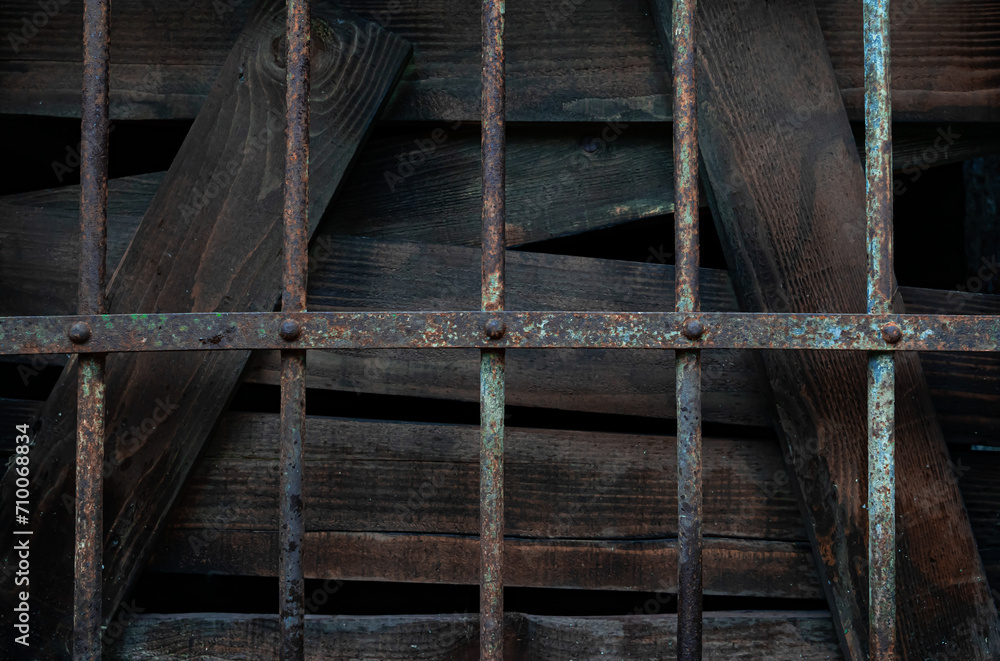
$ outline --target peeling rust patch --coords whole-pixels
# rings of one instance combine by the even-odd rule
[[[504,0],[484,0],[482,7],[482,248],[482,310],[487,313],[503,312],[505,305],[505,167],[506,149],[504,19]],[[503,497],[504,393],[505,351],[501,350],[483,350],[481,357],[481,421],[480,526],[481,565],[480,598],[480,658],[485,661],[500,661],[503,657],[503,567],[504,501]],[[491,346],[499,344],[506,335],[507,324],[503,315],[493,314],[479,326]],[[443,329],[447,335],[455,336],[452,329]]]
[[[701,371],[700,350],[678,350],[676,354],[676,387],[678,476],[678,611],[677,658],[681,661],[699,661],[702,657],[702,512]],[[695,19],[696,0],[674,0],[672,10],[672,61],[674,89],[673,120],[674,143],[675,237],[675,310],[679,313],[693,313],[699,311],[699,234],[697,112],[695,74],[696,70]],[[681,322],[681,335],[691,345],[697,345],[706,332],[706,325],[702,318],[692,315]]]

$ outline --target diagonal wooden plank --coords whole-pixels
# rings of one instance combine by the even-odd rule
[[[697,17],[699,120],[702,156],[714,194],[710,200],[741,309],[754,311],[843,312],[865,310],[866,275],[864,178],[814,5],[798,0],[701,0]],[[922,659],[940,654],[969,660],[992,658],[998,637],[997,615],[917,355],[897,356],[897,528],[898,649],[902,659]],[[867,448],[866,364],[863,355],[813,352],[761,352],[789,465],[793,468],[817,559],[846,658],[866,659],[868,643],[867,580]],[[665,44],[670,36],[670,8],[667,0],[656,0],[656,15]]]
[[[558,128],[514,127],[508,132],[507,244],[519,246],[673,212],[673,203],[670,131],[661,126],[618,123],[605,125],[565,125]],[[480,157],[479,135],[473,127],[450,125],[384,134],[369,141],[337,202],[325,212],[329,222],[320,224],[314,250],[337,242],[334,236],[347,235],[458,245],[479,245]],[[46,314],[46,306],[75,304],[74,290],[62,284],[76,277],[76,214],[80,205],[78,185],[0,197],[0,278],[6,285],[0,293],[0,312],[8,314]],[[929,164],[927,154],[930,149],[935,165],[1000,150],[1000,127],[989,125],[958,125],[945,131],[938,126],[900,124],[895,131],[894,155],[902,187],[911,185]],[[109,262],[116,263],[166,173],[150,173],[109,181]],[[671,260],[671,252],[660,247],[662,240],[648,247],[643,257],[658,262]],[[33,258],[42,249],[50,258],[42,262]]]
[[[272,310],[280,292],[284,157],[284,71],[280,43],[284,33],[284,2],[264,0],[258,4],[223,66],[215,85],[143,219],[109,285],[108,309],[117,312]],[[236,386],[249,352],[227,352],[218,354],[111,355],[107,363],[107,423],[104,540],[104,617],[109,618],[141,569],[190,468]],[[310,218],[312,230],[340,184],[411,54],[408,43],[328,3],[320,3],[313,9],[312,126]],[[72,614],[68,588],[72,584],[73,504],[72,473],[75,431],[74,360],[55,389],[37,425],[31,451],[32,545],[34,566],[45,569],[31,576],[36,659],[64,658]],[[3,586],[4,614],[12,612],[14,587],[11,575]],[[0,525],[5,539],[13,525],[13,508],[3,508]],[[4,502],[11,502],[15,478],[11,470],[3,481]],[[4,550],[8,567],[12,561],[9,548]]]

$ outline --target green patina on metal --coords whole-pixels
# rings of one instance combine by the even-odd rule
[[[154,349],[183,351],[196,350],[402,348],[540,348],[665,349],[817,349],[871,351],[995,351],[1000,349],[1000,317],[981,315],[910,315],[645,312],[641,313],[466,311],[462,312],[377,312],[223,313],[222,321],[191,313],[161,314],[153,327],[128,315],[40,317],[7,317],[0,320],[0,355],[24,354],[135,352]],[[301,332],[291,344],[278,335],[282,321],[290,319],[301,325]],[[90,337],[78,344],[71,341],[66,330],[77,323],[95,329]],[[485,329],[494,320],[503,329],[497,338],[490,337]],[[692,323],[700,328],[695,340],[689,337]]]

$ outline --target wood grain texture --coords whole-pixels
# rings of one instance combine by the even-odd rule
[[[473,661],[478,658],[478,620],[473,614],[393,616],[306,616],[306,658],[312,661],[351,661],[424,660]],[[505,659],[525,661],[602,661],[609,658],[658,659],[671,658],[676,634],[676,615],[643,615],[586,618],[527,615],[513,612],[505,614]],[[121,641],[114,647],[110,659],[246,659],[255,661],[273,658],[277,643],[277,617],[264,615],[182,614],[174,615],[137,615],[123,628]],[[705,613],[705,661],[747,661],[765,658],[775,661],[815,661],[840,659],[828,612],[734,611]]]
[[[542,128],[515,126],[508,129],[506,160],[506,245],[517,246],[673,212],[673,177],[671,132],[662,125],[646,125],[617,122],[609,125],[589,124]],[[479,247],[481,239],[481,139],[479,127],[448,124],[386,135],[368,144],[342,198],[329,208],[319,231],[320,236],[351,235]]]
[[[507,245],[517,246],[673,212],[672,150],[669,128],[664,125],[618,124],[611,126],[587,124],[551,128],[513,127],[508,134]],[[480,140],[476,128],[445,125],[385,133],[368,142],[336,203],[327,210],[314,245],[314,253],[335,242],[335,235],[352,235],[456,245],[480,245]],[[11,314],[40,314],[72,296],[76,274],[78,185],[0,197],[0,272],[7,287],[0,293],[0,308]],[[985,124],[948,126],[907,124],[897,127],[894,157],[901,187],[910,185],[926,168],[1000,150],[1000,127]],[[116,263],[166,173],[153,173],[109,181],[109,261]],[[654,245],[647,252],[654,261],[668,258]],[[592,140],[597,148],[593,153],[583,150]]]
[[[797,0],[759,1],[709,0],[700,3],[696,26],[702,35],[698,55],[699,129],[701,153],[714,193],[710,202],[741,308],[748,311],[857,312],[865,310],[865,180],[814,5]],[[917,355],[897,354],[896,434],[897,516],[897,649],[901,659],[920,659],[946,652],[962,659],[988,659],[1000,633],[982,564]],[[789,465],[794,469],[811,539],[846,658],[866,659],[868,646],[866,361],[862,355],[824,352],[761,352]],[[668,2],[657,0],[659,22],[665,41],[670,32]],[[798,122],[791,131],[782,129],[789,117]]]
[[[394,423],[311,417],[309,423],[317,438],[309,443],[306,467],[308,532],[306,547],[307,569],[313,577],[477,583],[475,489],[476,427]],[[676,477],[673,438],[511,428],[506,460],[510,468],[509,508],[510,584],[597,589],[675,589],[676,573],[667,566],[674,561],[676,519],[670,515]],[[711,594],[745,594],[805,598],[818,595],[814,565],[806,568],[807,538],[795,500],[789,472],[775,440],[734,440],[710,438],[705,441],[706,535],[712,536],[706,556],[706,590]],[[169,571],[273,575],[277,559],[274,533],[277,502],[272,485],[279,425],[275,415],[230,413],[223,418],[172,517],[152,566]],[[1000,547],[1000,452],[955,450],[950,467],[962,490],[979,547],[989,554]],[[1000,562],[991,557],[990,574],[1000,573]]]
[[[311,417],[305,471],[306,529],[312,531],[400,532],[469,535],[477,533],[476,426],[395,423]],[[668,539],[676,534],[675,440],[665,437],[511,428],[506,444],[507,478],[506,535],[535,539]],[[264,414],[228,414],[177,504],[172,527],[204,527],[199,521],[222,522],[231,530],[269,530],[276,527],[278,513],[273,460],[277,455],[277,416]],[[775,474],[782,470],[779,446],[774,443],[722,439],[706,443],[706,481],[713,495],[706,494],[706,535],[801,542],[806,537],[792,492],[776,484]]]
[[[306,658],[310,661],[386,661],[407,660],[476,661],[478,657],[478,620],[472,615],[328,616],[307,614],[305,626]],[[199,614],[136,615],[116,630],[120,636],[107,655],[114,661],[185,659],[204,661],[228,659],[244,659],[248,661],[270,661],[278,657],[278,624],[276,615]]]
[[[659,591],[676,594],[677,552],[675,540],[524,539],[508,536],[505,541],[505,586],[571,589]],[[306,578],[477,585],[479,578],[479,542],[476,536],[422,534],[307,531],[304,544]],[[822,599],[822,593],[808,546],[805,542],[772,542],[708,537],[705,545],[705,589],[707,594],[802,599]],[[277,533],[207,528],[167,530],[148,568],[164,572],[250,576],[275,576],[278,559]],[[212,551],[192,550],[192,539],[195,547],[208,546]]]
[[[604,622],[598,619],[571,617],[551,617],[524,615],[517,638],[524,641],[518,649],[525,659],[597,660],[608,658],[625,658],[672,659],[676,653],[676,616],[621,618],[609,618]],[[795,659],[841,659],[827,612],[733,611],[729,612],[708,612],[704,614],[703,658],[707,661],[755,661],[761,659],[788,661]]]
[[[508,119],[512,121],[644,121],[670,119],[670,81],[645,0],[544,1],[508,7]],[[245,21],[250,2],[216,1],[118,0],[112,21],[112,115],[115,119],[194,118]],[[892,14],[894,111],[899,119],[936,121],[1000,121],[1000,57],[994,47],[998,34],[996,0],[918,0],[894,5]],[[392,120],[477,121],[479,116],[480,32],[478,11],[452,0],[408,4],[387,0],[351,0],[343,5],[415,44],[416,55],[385,116]],[[0,57],[0,113],[78,116],[80,87],[80,0],[70,0],[27,40],[21,36],[33,31],[23,23],[40,9],[34,0],[8,0],[0,9],[0,35],[5,35]],[[823,32],[850,117],[863,117],[860,5],[849,0],[819,0],[818,6]]]
[[[440,426],[447,433],[440,437],[426,426],[310,418],[310,427],[325,435],[342,434],[340,456],[349,458],[398,428],[417,428],[417,436],[406,443],[407,465],[417,478],[407,478],[395,494],[382,488],[378,499],[370,500],[357,488],[345,488],[343,496],[360,518],[370,508],[368,527],[387,531],[354,532],[328,529],[306,532],[305,567],[309,578],[476,584],[478,573],[478,542],[474,534],[455,534],[469,513],[451,513],[455,520],[434,518],[425,523],[404,516],[415,529],[407,532],[391,532],[399,518],[389,516],[398,502],[419,504],[421,500],[470,497],[462,486],[441,486],[432,462],[461,463],[460,456],[473,450],[435,445],[445,436],[468,444],[468,429]],[[277,534],[272,530],[275,502],[258,508],[251,503],[272,498],[274,474],[261,473],[263,484],[241,486],[249,464],[273,462],[277,456],[277,421],[274,415],[227,414],[208,445],[189,492],[180,497],[184,505],[172,516],[147,567],[166,572],[274,576],[277,568]],[[788,471],[771,440],[749,441],[761,450],[741,448],[740,453],[761,452],[753,464],[766,469],[749,471],[743,462],[732,463],[728,475],[713,465],[713,474],[735,485],[718,484],[714,504],[733,500],[732,489],[752,494],[741,521],[731,521],[727,536],[707,538],[706,591],[710,594],[814,599],[821,594],[815,568],[800,520],[788,505],[792,496]],[[632,500],[619,498],[593,511],[598,516],[581,519],[580,538],[548,539],[511,536],[507,541],[510,586],[627,590],[675,590],[675,541],[671,538],[617,538],[605,536],[605,531],[637,516]],[[1000,579],[1000,457],[999,453],[954,448],[951,469],[959,482],[990,582]],[[324,471],[343,470],[329,447],[319,447],[319,461],[308,465],[313,484],[349,479],[360,468],[349,468],[345,478],[328,476]],[[763,540],[755,527],[760,520],[782,522],[791,539],[784,541]],[[340,518],[330,511],[330,495],[321,492],[314,526],[336,528]],[[578,498],[556,505],[558,519],[576,517],[594,504]],[[604,490],[607,485],[601,474],[572,468],[582,489]],[[7,400],[0,402],[21,422],[30,418],[38,402]],[[724,442],[711,439],[711,461],[728,460]],[[233,498],[222,491],[232,483],[240,494]],[[535,432],[543,446],[549,442],[545,432]],[[379,460],[398,461],[376,451]],[[552,470],[573,459],[562,457]],[[405,491],[415,480],[419,487]],[[233,465],[249,458],[253,462]]]
[[[475,309],[479,256],[476,249],[323,236],[313,244],[308,304],[310,309]],[[673,380],[662,376],[673,368],[669,351],[510,351],[507,396],[511,405],[671,418],[674,410]],[[0,205],[5,220],[0,229],[0,312],[7,314],[72,314],[75,309],[75,215],[69,212],[78,196],[42,192],[18,196],[25,204]],[[669,310],[673,300],[673,266],[655,263],[634,263],[519,252],[508,253],[510,299],[519,309],[576,310]],[[479,378],[474,350],[310,352],[308,374],[310,388],[479,401]],[[996,444],[1000,430],[1000,357],[989,354],[923,353],[922,359],[938,415],[949,443]],[[772,424],[762,382],[751,356],[744,352],[705,352],[704,403],[707,421],[768,427]],[[1000,314],[1000,297],[966,292],[948,292],[905,287],[900,290],[911,312],[929,314]],[[108,255],[112,263],[123,252],[136,221],[130,212],[135,188],[150,186],[151,175],[120,181],[121,193],[112,197]],[[714,312],[738,309],[726,272],[702,269],[703,308]],[[255,353],[244,379],[254,383],[277,384],[277,354]],[[69,236],[67,241],[52,240],[50,236]]]
[[[514,124],[508,128],[507,239],[511,247],[673,212],[672,146],[669,125],[618,122],[609,124],[577,123],[543,127]],[[376,132],[361,154],[336,203],[329,208],[318,231],[325,235],[347,234],[455,245],[478,245],[479,162],[480,138],[477,127],[456,123]],[[902,187],[916,180],[929,168],[1000,152],[1000,124],[957,124],[897,123],[894,127],[893,160]],[[23,223],[16,216],[31,212],[39,215],[24,230],[41,234],[51,246],[51,237],[77,230],[56,218],[60,212],[79,212],[79,186],[67,186],[0,197],[0,230]],[[117,228],[140,220],[166,173],[160,172],[109,180],[110,241],[124,246],[128,239]],[[13,234],[3,247],[15,266],[33,251],[18,245],[19,234]],[[852,127],[859,149],[863,152],[863,125],[854,122]],[[41,237],[26,234],[22,240],[40,243]]]
[[[896,2],[890,6],[892,116],[906,120],[924,118],[932,112],[936,121],[997,121],[997,109],[1000,105],[1000,77],[997,70],[1000,54],[996,47],[997,6],[988,1],[962,2],[946,0],[916,0],[912,2]],[[844,103],[853,118],[863,109],[864,86],[862,36],[862,4],[832,0],[820,0],[815,2],[820,24]]]
[[[260,2],[219,73],[219,77],[112,277],[108,293],[109,312],[152,313],[163,311],[271,311],[280,293],[284,159],[284,69],[274,47],[284,33],[284,4],[278,0]],[[195,458],[235,389],[249,351],[214,354],[109,355],[107,364],[106,459],[104,503],[104,616],[109,619],[151,552],[153,542]],[[365,23],[325,2],[314,7],[314,23],[323,26],[314,39],[310,213],[312,230],[335,192],[410,55],[408,43]],[[39,643],[35,659],[64,658],[72,614],[68,587],[72,584],[73,490],[75,415],[74,361],[48,400],[32,447],[33,542],[36,546],[32,559],[47,571],[33,575],[33,620]],[[13,510],[4,507],[0,522],[5,539],[13,526]],[[3,481],[4,502],[10,502],[15,482],[11,470]],[[2,595],[6,605],[12,603],[12,581],[6,581]],[[356,29],[362,31],[367,40],[353,42]]]

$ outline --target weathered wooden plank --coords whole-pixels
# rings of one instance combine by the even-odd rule
[[[478,620],[474,615],[329,616],[312,614],[317,608],[315,601],[307,605],[305,629],[306,657],[309,661],[356,661],[436,660],[474,661],[478,659]],[[114,634],[108,655],[114,661],[197,659],[243,659],[262,661],[278,658],[278,623],[275,615],[199,614],[186,615],[131,615],[109,631]],[[320,587],[318,601],[336,598],[337,585]]]
[[[426,660],[473,661],[478,658],[478,622],[473,614],[381,616],[377,617],[312,615],[306,619],[306,658],[310,660]],[[505,658],[527,661],[599,661],[610,658],[665,659],[675,655],[676,616],[647,614],[613,617],[561,617],[506,613],[505,618]],[[224,658],[271,659],[277,650],[277,620],[275,616],[208,614],[149,615],[139,614],[129,618],[112,650],[111,659],[193,659]],[[828,612],[734,611],[705,613],[705,661],[747,661],[765,658],[775,661],[812,661],[841,659]]]
[[[443,427],[444,436],[428,425],[337,421],[312,417],[309,429],[337,442],[308,448],[319,461],[306,467],[315,485],[343,479],[332,475],[345,469],[341,457],[374,457],[393,462],[406,457],[415,477],[401,480],[399,487],[374,498],[362,488],[363,474],[353,488],[345,488],[335,506],[355,511],[375,532],[346,532],[328,528],[342,524],[325,493],[309,506],[318,508],[305,544],[305,568],[309,578],[475,584],[478,579],[478,544],[469,512],[458,512],[453,520],[403,516],[417,527],[406,533],[386,532],[397,528],[399,519],[388,516],[401,501],[409,512],[410,502],[474,498],[474,477],[459,487],[431,469],[435,463],[474,460],[474,429]],[[159,571],[274,576],[277,566],[273,469],[277,456],[278,423],[274,415],[228,414],[206,449],[181,506],[171,518],[148,566]],[[767,468],[748,474],[745,463],[729,459],[737,455],[709,440],[713,465],[712,475],[726,482],[708,485],[723,506],[739,497],[727,490],[753,488],[741,527],[725,529],[726,538],[708,538],[706,556],[706,593],[813,599],[821,594],[811,556],[795,512],[788,509],[792,496],[787,471],[771,440],[750,441],[739,452],[761,453],[755,460]],[[509,586],[628,590],[675,590],[675,542],[671,539],[606,537],[617,521],[634,519],[644,503],[619,497],[595,517],[584,518],[576,539],[537,539],[513,536],[507,541]],[[1000,560],[992,550],[1000,547],[1000,453],[954,450],[952,469],[958,479],[980,549],[986,553],[987,573],[993,579],[1000,574]],[[556,520],[569,519],[592,509],[598,501],[578,498],[594,488],[603,500],[608,481],[598,472],[573,474],[567,479],[578,483],[575,500],[555,500]],[[791,541],[768,541],[757,530],[758,521],[782,519],[799,531]],[[249,458],[265,471],[254,476],[229,461]],[[562,458],[550,459],[554,473],[575,459],[562,452]],[[14,409],[30,412],[33,403],[4,399]],[[584,445],[584,460],[594,453],[591,445]],[[348,462],[346,481],[358,470]],[[526,475],[518,468],[519,480],[543,479]],[[546,432],[539,433],[541,448],[545,452]],[[662,488],[643,482],[636,489]],[[390,438],[404,439],[401,445],[389,445]],[[638,457],[638,451],[630,448],[625,457]],[[399,429],[416,429],[416,434],[394,432]],[[257,508],[250,501],[271,499]],[[452,443],[458,430],[461,444]],[[519,452],[520,461],[532,461]]]
[[[518,631],[519,651],[526,659],[598,660],[608,658],[624,658],[672,659],[676,654],[676,616],[598,619],[577,617],[551,617],[524,615]],[[762,659],[789,661],[793,659],[841,659],[829,614],[825,612],[733,611],[704,613],[703,656],[704,660],[747,661]]]
[[[1000,91],[1000,77],[996,68],[1000,61],[1000,52],[996,48],[996,5],[990,2],[964,2],[944,0],[917,0],[913,2],[896,2],[890,8],[890,24],[892,67],[891,77],[893,116],[898,119],[912,120],[934,115],[935,121],[998,121],[996,112]],[[860,4],[835,0],[817,0],[816,6],[820,24],[844,103],[851,118],[861,118],[864,93],[862,8]]]
[[[311,417],[304,470],[307,530],[422,533],[475,535],[478,520],[476,427],[471,425],[433,425]],[[505,445],[507,472],[506,533],[519,538],[664,539],[676,534],[675,440],[670,437],[511,428]],[[184,493],[177,502],[172,527],[205,528],[205,522],[219,522],[231,530],[269,530],[277,526],[276,466],[278,417],[270,414],[239,414],[224,415],[215,440],[190,476]],[[777,485],[775,475],[783,469],[778,444],[724,439],[706,441],[706,511],[705,534],[792,542],[806,539],[792,491]]]
[[[507,45],[511,55],[508,88],[508,119],[512,121],[641,121],[669,119],[669,78],[646,3],[641,0],[590,2],[545,1],[510,6]],[[247,16],[249,2],[230,0],[217,2],[122,0],[116,3],[112,39],[112,117],[137,119],[194,117]],[[925,0],[895,7],[892,15],[894,110],[898,118],[934,121],[1000,121],[1000,56],[993,47],[998,32],[995,1]],[[480,37],[478,12],[449,0],[409,4],[388,0],[352,0],[344,5],[415,44],[416,57],[385,116],[395,120],[476,121],[479,113]],[[0,112],[75,116],[79,113],[80,75],[80,0],[70,0],[32,21],[41,6],[32,0],[8,0],[0,10],[0,31],[6,42],[0,54]],[[860,6],[848,0],[822,0],[818,3],[823,31],[850,116],[863,117]]]
[[[673,212],[672,147],[669,132],[660,125],[648,126],[616,122],[605,125],[564,126],[561,130],[515,126],[508,130],[506,163],[507,245],[516,246]],[[481,245],[481,137],[479,127],[452,124],[381,137],[368,144],[342,198],[329,208],[319,236],[354,235],[457,245]]]
[[[109,285],[108,309],[113,312],[272,310],[280,293],[284,159],[284,70],[272,47],[284,33],[284,2],[265,0],[259,3],[223,66],[219,78],[130,243]],[[104,500],[104,616],[109,618],[141,569],[190,468],[236,386],[249,352],[228,352],[216,354],[110,355],[107,362],[106,461],[108,466]],[[314,32],[311,175],[310,215],[314,229],[409,58],[410,46],[400,39],[365,23],[327,2],[313,8],[313,21],[324,28]],[[72,621],[71,596],[73,527],[72,472],[75,451],[75,392],[73,363],[49,399],[32,447],[32,560],[47,571],[32,575],[32,615],[39,659],[64,657]],[[13,580],[4,582],[4,611],[12,612]],[[0,530],[12,530],[14,512],[6,507],[0,516]],[[4,502],[12,501],[14,476],[10,470],[3,483]],[[355,30],[368,30],[364,45],[350,40]],[[4,549],[9,566],[13,551]]]
[[[714,194],[710,201],[741,308],[750,311],[844,312],[865,310],[866,277],[864,176],[813,3],[790,0],[765,2],[700,1],[696,28],[703,36],[697,53],[700,149]],[[897,513],[897,649],[901,659],[921,659],[946,651],[966,660],[993,658],[984,641],[995,641],[1000,631],[978,552],[917,355],[896,355]],[[801,495],[808,529],[846,658],[866,659],[868,646],[867,569],[867,439],[866,362],[863,355],[813,352],[760,352],[775,402],[775,418]],[[669,2],[657,0],[657,15],[665,43],[670,36]],[[792,131],[783,128],[781,118],[804,118]]]
[[[927,353],[919,354],[940,425],[947,441],[953,443],[1000,446],[1000,409],[995,401],[1000,395],[1000,355],[989,353]],[[965,291],[944,291],[901,287],[900,292],[908,312],[916,314],[1000,314],[1000,296],[978,293],[970,290],[967,283]]]
[[[319,440],[309,443],[306,468],[308,512],[307,567],[314,577],[476,583],[475,428],[461,426],[367,422],[314,417],[309,424]],[[513,429],[507,457],[510,473],[508,529],[511,536],[510,584],[599,589],[673,589],[677,574],[664,568],[673,558],[676,522],[669,514],[670,502],[647,502],[645,494],[669,500],[675,483],[673,438]],[[706,556],[706,590],[712,593],[805,597],[813,588],[814,565],[803,567],[805,532],[796,508],[790,476],[776,443],[768,439],[737,441],[709,438],[705,446],[706,534],[728,537],[711,541]],[[277,559],[274,533],[277,500],[272,487],[278,435],[276,415],[227,413],[181,499],[154,562],[161,570],[273,575]],[[980,549],[1000,549],[1000,452],[955,450],[950,468],[959,483]],[[1000,572],[1000,561],[990,558],[990,572]]]
[[[508,244],[514,246],[673,211],[672,151],[669,128],[664,123],[644,124],[619,122],[611,124],[569,124],[543,128],[514,124],[508,130]],[[335,206],[326,212],[332,222],[321,224],[320,231],[459,245],[478,245],[477,224],[480,135],[475,127],[462,124],[442,124],[418,129],[383,131],[369,141]],[[1000,125],[899,123],[894,128],[893,159],[901,189],[918,180],[928,168],[1000,152]],[[109,212],[114,216],[142,217],[165,173],[152,173],[109,180]],[[79,205],[79,187],[68,186],[0,197],[0,218],[14,213],[7,206],[77,212]],[[61,232],[62,224],[49,225],[44,213],[35,221],[46,236]],[[859,148],[863,152],[863,125],[852,125]],[[127,224],[128,218],[115,219]]]
[[[668,540],[529,539],[510,537],[505,541],[505,586],[577,589],[659,591],[676,593],[676,541]],[[304,546],[304,565],[307,578],[458,584],[475,585],[479,581],[479,544],[477,536],[357,532],[307,531]],[[809,599],[823,598],[807,543],[715,538],[706,538],[705,567],[706,594]],[[178,527],[167,530],[147,568],[167,572],[253,576],[276,576],[278,557],[277,532]]]
[[[509,120],[518,121],[584,120],[595,121],[668,117],[667,78],[656,65],[659,56],[643,0],[629,0],[619,3],[578,3],[567,9],[554,1],[510,7],[507,46],[512,61],[507,88]],[[154,12],[141,0],[126,0],[117,4],[112,49],[112,117],[146,118],[191,117],[197,109],[197,99],[205,95],[247,14],[247,2],[157,2]],[[475,120],[479,115],[481,29],[479,12],[448,0],[417,5],[379,0],[353,0],[342,5],[415,44],[415,59],[387,111],[398,120]],[[4,90],[20,90],[17,95],[3,94],[0,113],[37,113],[40,102],[47,113],[73,117],[79,103],[79,14],[72,1],[16,51],[5,47],[0,80]],[[37,4],[6,4],[0,14],[0,34],[21,33],[22,17],[38,11]]]
[[[521,245],[673,211],[670,133],[651,127],[618,125],[614,128],[586,126],[555,133],[527,127],[512,131],[508,143],[508,244]],[[479,245],[480,151],[478,130],[437,127],[372,140],[359,157],[358,164],[319,230],[318,247],[328,245],[334,235],[360,235],[389,238],[401,236],[440,243]],[[78,186],[0,197],[0,261],[7,285],[0,295],[0,306],[9,313],[29,314],[57,305],[75,305],[76,244],[79,191]],[[154,174],[112,180],[109,189],[109,263],[116,264],[163,176]],[[44,252],[50,254],[43,266],[36,257]],[[595,152],[584,150],[594,137]]]
[[[313,245],[309,309],[451,309],[476,307],[477,251],[468,248],[378,242],[338,236]],[[543,351],[511,351],[507,397],[511,405],[669,417],[674,409],[673,380],[662,377],[673,368],[669,352]],[[633,263],[517,252],[508,254],[511,302],[518,307],[557,310],[667,310],[673,299],[673,266],[654,263]],[[75,203],[62,193],[56,196],[19,198],[45,208],[0,205],[7,214],[0,230],[0,311],[6,314],[71,314],[74,310],[76,255],[72,242],[53,241],[37,228],[48,225],[59,236],[77,223],[65,209]],[[478,401],[479,380],[475,351],[342,351],[310,353],[309,384],[314,388]],[[936,408],[948,442],[994,444],[1000,424],[1000,358],[990,354],[924,353],[922,357]],[[704,382],[706,419],[719,423],[771,426],[760,379],[751,358],[743,352],[706,352]],[[912,313],[1000,314],[1000,297],[969,292],[949,292],[904,287],[900,290]],[[128,241],[127,209],[135,186],[147,186],[149,180],[135,177],[112,208],[109,239],[109,259],[116,259]],[[702,269],[704,310],[736,310],[735,298],[725,272]],[[277,384],[277,355],[255,354],[245,378],[251,382]],[[662,248],[650,246],[652,262]],[[44,265],[33,256],[46,253]]]
[[[476,300],[475,277],[479,253],[467,248],[338,240],[317,262],[310,290],[310,309],[473,309]],[[558,351],[509,351],[507,397],[510,405],[650,416],[672,416],[674,408],[673,380],[662,378],[673,367],[670,352]],[[651,263],[634,263],[518,252],[507,254],[510,309],[577,310],[669,310],[673,301],[673,266]],[[473,351],[313,351],[309,371],[310,386],[318,388],[478,401],[478,375]],[[988,354],[924,353],[928,382],[949,442],[993,444],[1000,422],[1000,357]],[[708,421],[768,427],[771,423],[762,384],[751,355],[733,351],[704,352],[703,407]],[[914,313],[1000,314],[1000,297],[901,287],[903,297]],[[735,311],[736,300],[725,272],[702,269],[702,309],[717,311]],[[277,383],[277,359],[274,353],[255,353],[244,378],[252,383]]]

